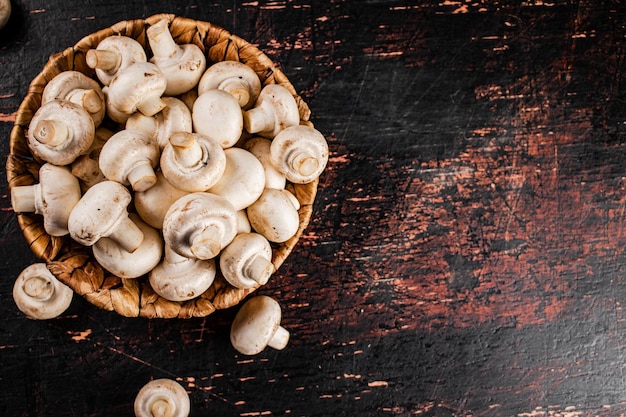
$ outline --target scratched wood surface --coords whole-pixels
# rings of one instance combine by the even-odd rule
[[[266,287],[257,292],[276,297],[283,309],[283,325],[292,335],[285,351],[266,351],[254,357],[242,357],[229,345],[228,332],[236,307],[200,320],[131,320],[98,309],[78,297],[62,317],[44,322],[26,319],[13,304],[11,290],[16,275],[35,259],[23,241],[10,206],[3,170],[0,281],[0,413],[4,416],[95,416],[132,415],[132,403],[139,388],[152,378],[176,378],[189,391],[193,415],[382,416],[616,416],[626,414],[626,343],[625,280],[626,164],[626,7],[622,1],[485,1],[260,1],[220,3],[159,1],[34,1],[15,1],[10,25],[0,32],[0,132],[4,159],[17,106],[48,57],[90,33],[121,20],[165,12],[213,22],[257,45],[276,61],[311,107],[313,123],[327,136],[331,151],[330,165],[321,180],[313,219],[295,251]]]

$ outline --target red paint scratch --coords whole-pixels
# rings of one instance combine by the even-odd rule
[[[17,112],[15,112],[8,114],[4,113],[0,113],[0,122],[15,122]]]

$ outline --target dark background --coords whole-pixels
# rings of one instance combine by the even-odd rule
[[[136,392],[152,378],[175,378],[189,391],[193,416],[386,416],[616,416],[626,414],[625,255],[626,190],[624,154],[626,150],[626,5],[620,1],[314,1],[153,1],[13,1],[13,16],[0,35],[0,134],[4,161],[16,112],[32,80],[51,56],[95,31],[119,21],[165,12],[212,22],[258,46],[277,63],[309,105],[315,127],[327,136],[331,152],[329,166],[322,176],[312,220],[294,251],[261,293],[277,298],[283,309],[283,325],[292,335],[285,351],[266,350],[253,358],[240,355],[229,345],[229,327],[237,308],[221,311],[203,319],[175,320],[130,319],[98,309],[77,296],[64,315],[49,321],[28,320],[14,305],[10,291],[17,274],[35,260],[22,236],[8,198],[4,167],[1,180],[0,289],[0,413],[4,416],[130,416]]]

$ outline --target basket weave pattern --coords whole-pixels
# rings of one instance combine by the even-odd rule
[[[123,35],[136,39],[149,52],[146,28],[162,19],[168,19],[171,35],[178,44],[193,43],[200,47],[207,57],[207,66],[219,61],[230,60],[239,61],[251,67],[260,78],[262,86],[275,83],[285,86],[296,99],[302,124],[309,124],[310,111],[287,78],[262,51],[244,40],[213,24],[168,14],[159,14],[148,18],[123,21],[85,37],[75,45],[51,57],[39,75],[31,82],[27,95],[19,107],[10,138],[10,153],[6,165],[9,188],[38,183],[38,170],[44,162],[35,157],[28,147],[27,134],[29,123],[41,104],[41,95],[47,83],[59,73],[70,70],[79,71],[95,79],[95,71],[87,66],[85,56],[88,50],[94,48],[107,36]],[[153,291],[145,277],[134,279],[121,279],[102,268],[94,258],[91,249],[74,242],[69,236],[59,237],[50,236],[44,230],[42,217],[35,214],[17,214],[19,225],[34,254],[46,262],[49,269],[56,277],[97,307],[129,317],[166,318],[186,318],[207,316],[216,310],[236,305],[253,290],[234,288],[218,273],[213,284],[205,293],[190,301],[175,302],[162,298]],[[283,244],[273,245],[272,262],[276,270],[283,263],[295,245],[310,219],[318,183],[314,182],[305,185],[287,184],[301,204],[299,212],[300,226],[296,235]]]

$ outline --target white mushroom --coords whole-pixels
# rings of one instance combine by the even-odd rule
[[[130,220],[140,229],[143,235],[143,239],[141,243],[134,251],[130,252],[125,249],[112,239],[104,237],[98,240],[93,246],[93,254],[98,263],[108,271],[121,278],[128,279],[137,278],[149,272],[160,263],[163,250],[163,241],[161,235],[153,228],[142,221],[137,214],[131,213],[129,216]]]
[[[60,315],[70,306],[73,295],[73,290],[58,280],[48,269],[45,263],[35,263],[25,268],[20,274],[14,283],[13,292],[13,298],[19,310],[28,316],[35,319],[44,320],[54,318]]]
[[[56,165],[67,165],[74,161],[78,156],[87,152],[94,139],[95,127],[93,120],[83,107],[68,101],[55,100],[47,103],[39,108],[31,120],[28,132],[28,142],[33,153],[40,158]]]
[[[193,125],[196,132],[203,134],[210,137],[220,143],[223,148],[228,148],[236,144],[242,134],[243,124],[243,120],[242,111],[235,97],[225,91],[215,89],[206,91],[204,94],[198,96],[193,105],[192,116]]]
[[[261,234],[271,242],[281,243],[286,241],[297,233],[299,226],[299,218],[298,211],[299,205],[297,199],[289,191],[276,189],[266,188],[258,199],[247,208],[247,213],[252,229]]]
[[[74,160],[71,165],[71,173],[80,180],[81,188],[85,190],[97,183],[106,179],[99,167],[99,157],[103,144],[115,133],[110,130],[101,126],[96,129],[94,140],[92,144],[85,154],[81,155]]]
[[[226,167],[224,172],[215,185],[208,189],[209,192],[222,196],[229,200],[237,210],[244,209],[257,200],[263,192],[265,184],[265,176],[263,167],[261,163],[254,155],[242,148],[233,147],[224,150],[226,157]]]
[[[110,91],[108,86],[103,86],[102,90],[105,97],[106,113],[109,118],[115,122],[120,123],[118,124],[124,125],[131,114],[122,112],[116,108],[111,104],[111,100],[109,99],[109,95]]]
[[[170,206],[178,199],[189,193],[189,192],[181,190],[171,185],[163,175],[159,169],[156,173],[157,181],[153,186],[142,192],[135,192],[134,197],[134,206],[141,219],[151,226],[158,229],[162,228],[165,215]]]
[[[191,113],[193,109],[193,105],[195,101],[198,97],[198,92],[197,88],[194,88],[179,96],[181,101],[186,105]]]
[[[147,116],[151,116],[162,110],[166,105],[161,98],[166,88],[166,80],[163,74],[157,66],[149,62],[136,62],[117,74],[111,81],[108,87],[108,92],[107,96],[111,107],[118,111],[129,115],[137,111]]]
[[[237,217],[235,208],[228,200],[220,196],[204,192],[195,192],[182,197],[175,202],[166,213],[163,224],[163,233],[166,245],[170,246],[177,254],[190,258],[205,259],[211,259],[218,255],[221,250],[233,240],[237,231]]]
[[[238,234],[229,245],[224,248],[220,254],[220,270],[227,281],[235,287],[244,289],[257,287],[266,284],[271,275],[274,271],[274,267],[272,263],[272,249],[268,240],[261,235],[256,233],[245,233],[243,234]]]
[[[126,120],[126,129],[139,129],[144,130],[150,134],[154,141],[156,141],[161,150],[169,143],[169,139],[172,134],[176,132],[192,132],[192,125],[191,112],[181,100],[173,97],[161,97],[166,106],[163,110],[153,116],[145,116],[140,111],[133,114]]]
[[[280,305],[275,300],[268,296],[260,295],[248,299],[240,309],[237,314],[231,325],[230,339],[233,346],[237,351],[245,355],[255,355],[261,352],[268,346],[278,350],[284,349],[288,343],[289,339],[289,332],[284,328],[280,326],[281,317],[282,315]]]
[[[61,72],[52,78],[46,85],[42,93],[41,102],[42,105],[54,100],[67,100],[79,105],[85,109],[93,119],[95,126],[99,126],[103,119],[106,111],[105,98],[101,88],[98,82],[78,71],[69,70]]]
[[[256,102],[253,108],[244,112],[243,117],[244,128],[247,132],[272,139],[281,129],[299,124],[300,118],[297,104],[295,99],[287,89],[281,85],[277,84],[268,84],[262,89]]]
[[[87,65],[95,70],[96,75],[103,85],[107,86],[118,72],[137,62],[143,62],[147,61],[146,54],[141,44],[133,38],[118,35],[106,37],[99,43],[95,49],[88,50],[85,57]]]
[[[247,216],[246,209],[242,209],[237,211],[237,234],[244,233],[250,233],[251,231],[251,226]]]
[[[43,215],[44,228],[50,236],[63,236],[68,234],[68,221],[71,211],[81,198],[81,190],[78,180],[67,167],[44,163],[39,170],[39,184],[12,187],[11,192],[11,199],[13,210],[17,213],[34,213]]]
[[[217,183],[223,176],[226,169],[227,161],[226,153],[218,143],[209,137],[197,133],[177,132],[170,137],[169,144],[163,148],[160,160],[161,171],[167,180],[175,187],[188,192],[206,191]]]
[[[145,191],[156,183],[157,178],[154,169],[158,163],[159,157],[158,147],[151,139],[147,132],[136,129],[125,129],[114,134],[103,146],[100,152],[99,168],[107,179],[118,182],[124,185],[130,185],[136,191]]]
[[[0,29],[2,29],[8,22],[10,18],[12,10],[11,4],[11,0],[0,0]]]
[[[122,185],[114,181],[103,181],[89,188],[81,198],[72,211],[68,221],[68,227],[71,237],[78,242],[86,246],[91,246],[103,237],[111,238],[127,251],[131,252],[138,248],[143,239],[143,234],[139,228],[128,216],[127,207],[131,200],[130,192]]]
[[[272,142],[270,151],[272,164],[293,183],[303,184],[311,182],[319,177],[325,168],[329,157],[329,149],[325,138],[319,131],[312,127],[305,125],[290,126],[278,133]]]
[[[175,253],[167,244],[165,247],[165,259],[150,272],[149,277],[149,281],[151,286],[156,293],[166,299],[173,301],[186,301],[197,297],[203,293],[210,287],[214,280],[216,273],[216,263],[214,259],[203,260],[188,258]]]
[[[203,52],[197,45],[191,44],[178,45],[173,39],[169,29],[167,20],[162,19],[153,25],[147,28],[146,33],[153,55],[150,61],[157,65],[164,75],[167,81],[166,95],[173,96],[184,93],[196,86],[206,68],[206,58]]]
[[[134,412],[136,417],[188,417],[190,410],[190,402],[188,394],[182,386],[173,380],[167,379],[155,379],[143,386],[138,393],[134,402]]]
[[[236,98],[241,108],[246,109],[250,108],[255,102],[261,90],[261,86],[260,79],[253,69],[241,62],[237,61],[219,61],[208,67],[202,76],[198,84],[198,94],[200,95],[211,89],[218,89],[226,91]]]
[[[285,175],[278,171],[272,162],[270,152],[271,140],[259,136],[248,139],[244,144],[244,148],[254,155],[261,163],[264,169],[265,175],[265,188],[285,189],[286,179]]]

